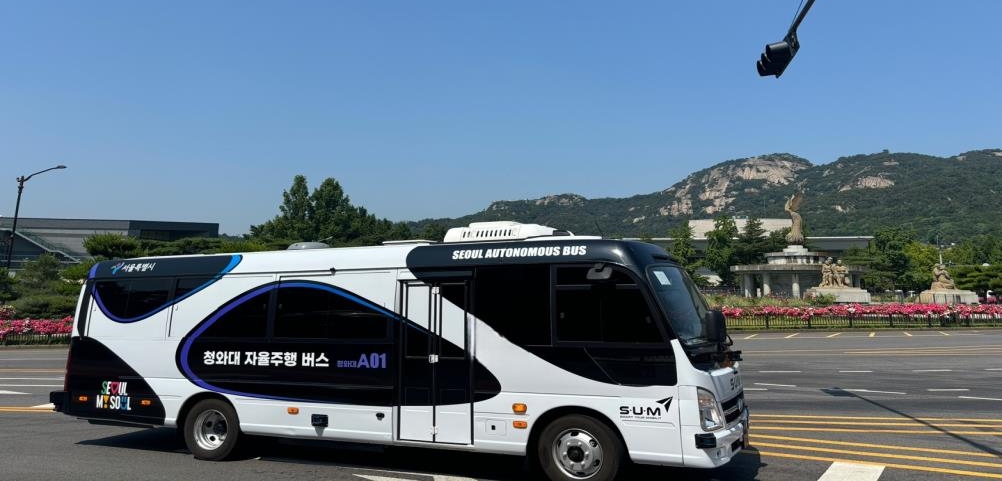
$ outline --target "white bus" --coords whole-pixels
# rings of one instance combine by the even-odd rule
[[[444,243],[412,242],[370,247],[308,249],[238,254],[156,257],[102,262],[94,266],[81,293],[67,363],[64,389],[49,395],[58,411],[96,423],[177,427],[196,459],[218,460],[230,456],[243,434],[437,448],[527,456],[553,480],[612,480],[625,462],[713,469],[730,461],[747,443],[748,421],[738,369],[739,353],[729,349],[721,314],[710,310],[688,275],[659,247],[644,243],[579,236],[537,225],[495,221],[450,230]]]

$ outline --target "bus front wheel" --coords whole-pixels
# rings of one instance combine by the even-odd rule
[[[623,454],[623,446],[618,436],[604,423],[586,415],[569,415],[557,419],[547,426],[541,433],[536,447],[539,465],[550,480],[559,481],[611,481],[616,477]]]
[[[240,436],[239,424],[236,412],[230,404],[218,399],[207,399],[199,402],[192,408],[185,420],[184,431],[184,439],[187,446],[196,459],[216,461],[225,459],[233,453]]]

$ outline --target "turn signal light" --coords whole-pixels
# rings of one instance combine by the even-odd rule
[[[84,395],[80,395],[79,397],[78,395],[77,401],[82,403],[84,402],[88,402],[89,400],[89,396]]]
[[[152,401],[148,399],[144,399],[140,400],[140,405],[143,407],[148,407],[152,405]]]
[[[525,414],[527,411],[527,405],[523,403],[514,403],[512,406],[513,412],[517,414]]]
[[[288,407],[287,409],[287,413],[291,415],[298,415],[300,410],[296,407]]]
[[[526,429],[528,426],[528,422],[526,421],[513,421],[513,427],[517,429]]]

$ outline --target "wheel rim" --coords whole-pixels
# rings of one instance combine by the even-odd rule
[[[575,479],[589,479],[599,472],[604,461],[602,447],[597,437],[586,431],[579,429],[569,429],[563,431],[556,438],[552,447],[552,455],[556,464],[568,476]]]
[[[227,421],[224,415],[220,412],[216,410],[208,410],[199,414],[195,421],[194,439],[197,445],[204,450],[214,450],[219,448],[225,442],[227,434]]]

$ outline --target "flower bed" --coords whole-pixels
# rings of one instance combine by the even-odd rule
[[[73,318],[69,316],[62,319],[34,319],[0,320],[0,344],[39,344],[68,342],[69,335],[72,331]]]
[[[729,327],[738,329],[803,328],[824,328],[831,329],[854,328],[918,328],[949,327],[989,327],[1002,326],[1002,305],[957,305],[951,306],[936,304],[882,304],[872,305],[850,304],[821,307],[795,307],[773,306],[739,307],[721,306]]]

